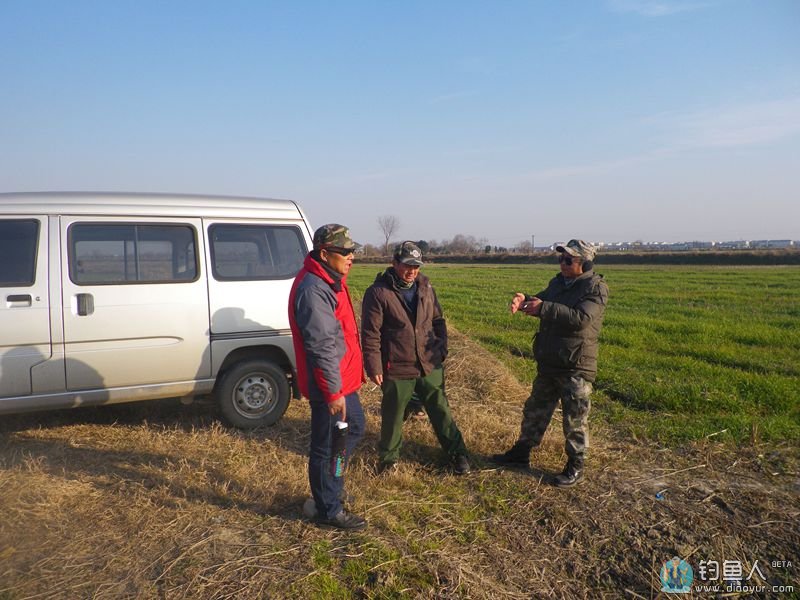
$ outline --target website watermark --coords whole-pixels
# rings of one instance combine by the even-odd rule
[[[792,560],[782,560],[762,561],[757,559],[752,561],[703,559],[696,562],[696,570],[690,562],[676,556],[664,562],[659,572],[662,592],[674,594],[707,593],[729,593],[757,595],[762,594],[770,594],[795,593],[795,585],[772,582],[783,580],[780,576],[793,569]]]

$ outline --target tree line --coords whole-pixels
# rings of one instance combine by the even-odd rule
[[[464,255],[485,254],[532,253],[531,240],[522,241],[512,247],[494,246],[489,244],[486,238],[477,238],[471,235],[456,234],[452,239],[431,240],[413,240],[420,248],[424,255]],[[378,217],[377,222],[384,240],[383,246],[370,244],[363,245],[362,251],[364,256],[369,257],[390,256],[395,246],[404,240],[396,240],[400,227],[400,219],[392,214]]]

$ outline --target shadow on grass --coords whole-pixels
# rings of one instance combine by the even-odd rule
[[[228,425],[220,419],[215,402],[209,395],[195,399],[191,404],[185,405],[177,398],[45,411],[4,416],[0,422],[0,441],[5,433],[88,425],[128,427],[146,426],[154,430],[173,430],[188,433],[221,425],[233,435],[259,440],[279,440],[285,448],[299,454],[308,454],[309,420],[284,417],[274,425],[248,430],[240,430]]]
[[[556,476],[562,471],[553,472],[544,470],[532,464],[528,467],[517,467],[498,465],[491,460],[491,456],[472,454],[474,471],[491,471],[512,473],[517,474],[535,479],[544,484],[553,484]]]
[[[53,410],[3,416],[0,426],[0,433],[36,429],[47,429],[79,425],[140,425],[145,423],[162,427],[177,427],[184,431],[200,428],[205,428],[218,421],[215,405],[209,397],[202,397],[187,405],[182,404],[178,398]]]
[[[73,481],[88,481],[94,486],[132,494],[146,489],[151,502],[170,508],[179,508],[184,502],[205,503],[228,509],[237,509],[261,515],[271,515],[293,520],[302,518],[298,509],[305,497],[299,495],[275,494],[269,504],[245,499],[252,493],[252,485],[232,479],[226,471],[212,467],[205,459],[194,459],[184,453],[180,455],[140,451],[116,450],[74,445],[62,440],[45,440],[20,437],[13,434],[0,434],[3,468],[21,467],[30,462],[36,463],[38,469],[52,477]],[[202,482],[181,481],[182,475],[175,475],[177,470],[185,471],[191,477],[201,473]]]
[[[598,381],[596,384],[596,390],[605,394],[608,398],[617,402],[627,408],[641,412],[646,412],[655,414],[664,410],[664,406],[649,402],[645,402],[631,394],[628,394]]]
[[[67,480],[87,480],[99,488],[108,488],[152,491],[153,502],[174,508],[186,501],[209,504],[294,520],[303,518],[299,508],[306,497],[281,493],[272,494],[268,503],[247,500],[252,494],[252,482],[238,482],[223,470],[212,467],[203,459],[171,451],[166,453],[74,445],[63,439],[26,438],[25,432],[85,426],[96,426],[100,435],[105,428],[122,429],[143,428],[156,434],[163,432],[189,433],[208,430],[220,426],[216,405],[211,397],[202,397],[187,405],[182,404],[179,398],[49,411],[4,416],[0,424],[0,467],[10,469],[32,462],[49,475]],[[230,435],[256,441],[269,441],[296,455],[307,457],[310,425],[308,419],[284,417],[273,426],[244,431],[222,425]],[[202,474],[202,481],[191,481],[193,473]],[[174,473],[179,469],[189,474],[188,479]]]
[[[509,345],[506,346],[506,350],[510,355],[521,358],[532,360],[534,359],[532,349],[524,349],[517,346]]]

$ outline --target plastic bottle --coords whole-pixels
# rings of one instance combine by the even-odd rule
[[[348,431],[348,424],[340,420],[335,423],[332,436],[331,459],[331,474],[335,477],[342,477],[346,461],[346,443]]]

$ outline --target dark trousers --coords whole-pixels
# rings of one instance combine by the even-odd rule
[[[336,516],[342,509],[342,498],[344,491],[344,476],[334,478],[331,469],[333,429],[336,422],[341,419],[341,412],[330,416],[327,403],[320,400],[311,400],[311,437],[308,469],[310,486],[319,516],[330,519]],[[365,428],[365,418],[358,394],[353,393],[345,397],[348,428],[346,454],[348,462],[356,446],[363,436]]]
[[[442,367],[432,370],[428,376],[409,379],[385,379],[382,387],[383,395],[381,407],[381,435],[378,448],[380,462],[396,462],[399,458],[402,441],[402,432],[405,408],[415,393],[425,408],[432,426],[441,446],[450,457],[466,453],[465,445],[461,434],[453,419],[444,391],[444,372]]]

